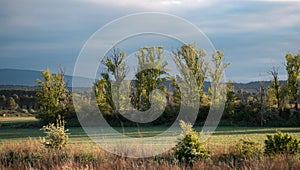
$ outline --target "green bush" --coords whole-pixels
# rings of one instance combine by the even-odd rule
[[[261,154],[261,149],[259,144],[250,140],[248,140],[240,139],[237,143],[229,148],[229,152],[230,156],[234,158],[235,159],[246,159],[255,158],[259,158]]]
[[[193,165],[193,164],[196,160],[208,158],[210,157],[209,151],[206,149],[204,144],[201,140],[201,134],[196,132],[192,127],[192,125],[187,123],[181,120],[180,122],[180,126],[182,130],[180,141],[175,147],[175,156],[177,160],[181,163],[185,162],[188,165]]]
[[[56,122],[56,124],[52,123],[51,123],[46,126],[42,126],[44,127],[40,130],[43,130],[46,135],[46,137],[45,138],[41,138],[41,141],[44,146],[48,148],[57,148],[59,149],[63,147],[67,144],[68,140],[68,129],[65,130],[65,123],[59,116]]]
[[[261,150],[261,146],[257,143],[247,139],[240,139],[239,141],[229,147],[228,153],[224,153],[219,156],[220,157],[215,157],[217,162],[219,161],[229,163],[231,166],[231,168],[238,167],[240,170],[243,165],[249,166],[249,161],[256,159],[254,160],[260,160],[262,151]]]
[[[300,141],[297,139],[287,134],[284,134],[279,131],[277,131],[276,134],[272,135],[267,135],[267,139],[265,141],[265,154],[269,155],[280,154],[298,154],[300,150]]]

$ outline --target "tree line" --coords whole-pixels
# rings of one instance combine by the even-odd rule
[[[2,88],[4,89],[0,89],[0,110],[11,110],[9,111],[21,110],[23,109],[31,112],[34,113],[37,108],[37,100],[35,96],[36,94],[36,89],[30,88],[12,88],[14,89],[8,88]]]
[[[110,124],[117,126],[126,126],[134,125],[135,122],[128,120],[123,112],[134,109],[138,113],[149,110],[155,102],[155,109],[164,108],[162,115],[150,123],[145,124],[164,125],[168,125],[175,121],[178,115],[181,106],[194,107],[190,101],[197,101],[199,108],[196,123],[198,125],[202,125],[206,118],[212,102],[216,102],[226,101],[223,115],[220,124],[225,125],[278,126],[298,126],[300,122],[299,103],[300,53],[294,56],[290,53],[286,54],[286,62],[285,66],[287,73],[287,78],[286,83],[282,83],[278,74],[278,68],[274,68],[269,72],[272,77],[271,86],[266,86],[262,81],[257,92],[249,92],[242,89],[236,89],[231,80],[226,83],[225,94],[221,89],[223,77],[223,71],[230,65],[224,61],[224,51],[216,51],[212,54],[210,63],[205,58],[207,55],[204,49],[197,48],[195,44],[185,44],[171,54],[179,71],[179,75],[170,75],[168,72],[169,68],[164,55],[164,48],[160,46],[154,47],[146,47],[140,48],[136,56],[138,63],[136,67],[136,73],[133,80],[126,80],[126,76],[129,71],[129,66],[125,63],[126,52],[114,47],[100,64],[103,69],[100,72],[100,77],[94,84],[94,91],[100,111]],[[39,89],[35,93],[38,112],[37,117],[45,124],[55,121],[58,116],[62,116],[67,120],[76,120],[76,114],[72,102],[71,92],[66,86],[64,79],[64,72],[61,68],[56,74],[52,74],[49,69],[42,71],[43,80],[38,80]],[[204,82],[210,77],[211,85],[206,92],[204,89]],[[191,93],[184,93],[184,91],[190,89],[195,90]],[[191,113],[184,113],[188,116]]]

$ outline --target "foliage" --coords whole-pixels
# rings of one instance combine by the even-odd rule
[[[105,59],[102,64],[104,68],[103,72],[101,74],[102,78],[101,78],[96,82],[95,86],[95,90],[97,101],[98,104],[101,111],[105,114],[116,113],[119,109],[123,107],[124,102],[120,101],[126,96],[122,96],[122,95],[119,91],[119,90],[121,83],[125,78],[128,71],[128,69],[125,62],[124,61],[126,56],[126,52],[120,52],[120,50],[116,48],[114,48],[111,55],[105,57]]]
[[[36,97],[36,91],[35,87],[25,88],[20,88],[15,87],[11,88],[5,89],[0,89],[0,109],[7,109],[7,100],[9,97],[13,97],[15,101],[19,106],[20,109],[24,108],[28,110],[31,109],[35,109],[37,101],[35,95]]]
[[[227,90],[226,99],[227,99],[225,104],[224,117],[225,118],[232,118],[234,116],[235,112],[235,103],[237,102],[238,98],[234,91],[234,87],[232,81],[229,81],[227,84]]]
[[[97,161],[97,157],[92,153],[84,152],[80,152],[82,153],[76,154],[74,156],[74,161],[77,162],[85,164],[90,163],[96,162]]]
[[[69,137],[68,136],[68,129],[65,129],[65,124],[64,120],[60,118],[60,115],[57,120],[56,124],[52,123],[51,123],[46,126],[42,126],[44,127],[40,130],[43,130],[46,135],[46,137],[45,138],[41,138],[41,141],[44,146],[48,148],[56,148],[60,149],[64,147],[68,142]]]
[[[224,52],[222,51],[217,51],[213,54],[212,55],[212,65],[208,63],[205,63],[207,70],[208,70],[208,74],[211,79],[211,83],[212,87],[210,89],[211,98],[216,104],[226,100],[227,99],[223,97],[225,92],[222,90],[225,90],[221,87],[223,86],[222,81],[224,79],[223,75],[224,77],[223,73],[225,69],[225,68],[230,64],[223,61],[224,56]]]
[[[204,144],[201,140],[201,134],[195,131],[192,127],[192,125],[181,120],[180,121],[180,126],[182,130],[180,141],[174,148],[175,152],[175,156],[180,163],[184,162],[188,165],[193,165],[193,164],[196,160],[203,159],[211,157],[210,156],[208,149],[206,149]]]
[[[18,108],[18,104],[16,103],[14,98],[13,97],[9,97],[7,101],[7,108],[12,111],[13,110],[17,109]]]
[[[286,70],[288,74],[287,87],[289,96],[292,102],[294,102],[296,110],[297,108],[298,110],[298,103],[297,99],[299,94],[299,86],[300,68],[300,53],[295,56],[294,56],[290,53],[289,52],[286,56],[286,62],[287,60],[286,66]]]
[[[259,144],[250,140],[240,139],[237,143],[229,148],[229,155],[235,159],[246,159],[255,158],[259,158],[261,154],[261,149]]]
[[[226,162],[232,164],[231,166],[236,167],[238,167],[238,169],[241,169],[241,166],[246,164],[247,165],[250,159],[251,160],[259,160],[262,158],[261,155],[261,148],[259,144],[253,141],[246,139],[241,139],[229,147],[228,152],[225,152],[223,151],[220,156],[221,157],[217,157],[218,160]]]
[[[43,124],[54,123],[57,118],[58,118],[59,114],[61,114],[66,117],[73,117],[75,116],[70,116],[70,114],[74,113],[74,108],[73,108],[71,95],[65,84],[64,77],[64,73],[61,69],[58,74],[52,75],[50,70],[46,70],[42,71],[42,75],[44,79],[43,81],[41,80],[36,80],[39,85],[39,91],[37,91],[36,95],[38,99],[39,110],[38,111],[38,115],[37,117]]]
[[[23,142],[5,142],[0,144],[0,169],[10,170],[21,169],[51,169],[55,170],[68,169],[144,169],[170,169],[174,170],[187,169],[252,169],[262,169],[266,170],[270,169],[274,170],[289,169],[300,169],[300,159],[296,157],[284,157],[277,154],[272,160],[267,157],[262,157],[261,159],[253,158],[243,162],[240,164],[232,164],[232,162],[225,162],[219,159],[217,154],[221,152],[223,153],[224,148],[214,148],[214,155],[211,156],[213,160],[199,160],[194,162],[193,168],[187,168],[183,165],[174,163],[171,152],[159,155],[159,156],[147,158],[126,158],[106,152],[99,147],[95,146],[95,144],[78,144],[67,147],[60,150],[53,150],[47,153],[47,149],[39,145],[38,141],[32,140],[27,140]]]
[[[97,103],[102,114],[107,114],[107,115],[111,114],[112,111],[114,106],[112,101],[111,99],[111,95],[110,90],[111,92],[110,85],[110,81],[108,75],[105,76],[97,81],[94,86],[95,90],[96,97]]]
[[[287,134],[284,134],[279,131],[277,131],[276,134],[272,135],[267,135],[267,139],[265,141],[265,154],[269,155],[280,154],[298,154],[300,150],[300,142],[298,139],[291,136]]]
[[[206,54],[204,50],[202,49],[197,49],[195,45],[196,44],[183,44],[180,49],[173,53],[174,59],[175,57],[175,62],[180,72],[180,77],[173,78],[173,85],[178,88],[178,85],[176,85],[175,80],[178,81],[182,81],[184,87],[186,91],[191,88],[196,88],[192,85],[195,83],[197,86],[196,90],[198,91],[198,95],[196,96],[200,96],[200,100],[196,98],[196,100],[201,101],[202,96],[204,95],[203,87],[204,85],[204,81],[207,76],[206,74],[207,70],[205,67],[205,58]],[[179,91],[175,91],[174,96],[176,100],[180,100],[180,96],[185,94],[180,93]],[[185,101],[181,101],[181,103],[187,106],[191,105]],[[194,82],[193,81],[193,77],[192,79],[191,75],[193,76],[196,82]],[[188,97],[190,98],[194,96],[182,96],[184,97]],[[186,94],[191,95],[191,92]]]
[[[164,59],[163,51],[164,49],[160,46],[156,47],[152,47],[144,47],[139,49],[139,53],[137,54],[138,64],[137,73],[135,76],[136,79],[134,83],[134,91],[132,95],[132,103],[137,110],[143,111],[148,110],[151,106],[150,100],[150,95],[153,90],[158,89],[166,93],[166,87],[162,83],[166,81],[166,69],[167,63]]]
[[[283,103],[285,95],[285,91],[284,87],[281,87],[278,75],[278,69],[273,68],[273,71],[272,69],[271,74],[273,78],[271,87],[268,89],[268,93],[269,95],[271,100],[276,101],[274,102],[277,106],[277,110],[279,111],[282,111],[283,109]]]

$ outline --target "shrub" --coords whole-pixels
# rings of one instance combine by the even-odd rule
[[[61,118],[59,115],[57,121],[56,119],[56,124],[52,123],[51,123],[46,126],[42,126],[44,127],[40,130],[43,130],[46,135],[46,137],[45,138],[41,138],[41,141],[44,146],[48,148],[61,148],[65,146],[67,144],[68,140],[68,129],[65,130],[65,123]]]
[[[23,163],[21,164],[27,165],[34,166],[38,164],[39,160],[43,159],[44,156],[42,148],[38,147],[38,142],[29,138],[29,139],[24,142],[20,143],[16,143],[8,141],[9,142],[3,142],[0,146],[0,164],[6,167],[8,166]],[[1,165],[0,167],[2,170]]]
[[[97,162],[97,158],[95,154],[91,153],[83,152],[75,154],[74,155],[74,161],[80,163],[86,164],[89,163],[93,163]]]
[[[209,158],[210,157],[209,152],[205,147],[204,143],[201,140],[201,134],[196,132],[192,127],[192,125],[185,122],[181,120],[180,122],[180,126],[182,130],[180,141],[175,147],[175,156],[179,162],[179,163],[183,163],[184,162],[188,165],[192,166],[195,161],[201,159]]]
[[[235,158],[238,159],[243,159],[258,158],[260,156],[261,152],[261,147],[260,149],[259,144],[250,140],[248,140],[240,139],[237,143],[229,148],[230,154],[231,155]]]
[[[284,134],[279,131],[277,131],[276,134],[272,135],[267,135],[267,139],[265,141],[265,154],[269,155],[280,154],[295,154],[299,153],[300,149],[300,141],[297,139],[287,134]]]

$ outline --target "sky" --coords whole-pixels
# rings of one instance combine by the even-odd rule
[[[225,61],[231,63],[226,70],[226,79],[236,82],[245,82],[267,80],[272,79],[269,73],[273,67],[279,67],[279,79],[287,79],[284,65],[286,53],[290,52],[294,54],[300,52],[300,1],[268,0],[253,0],[249,1],[225,0],[127,0],[120,1],[114,0],[69,0],[63,1],[51,0],[1,0],[0,5],[0,69],[8,68],[17,69],[40,70],[48,68],[54,71],[61,66],[66,69],[66,74],[72,75],[76,60],[85,43],[93,33],[117,18],[140,12],[160,12],[178,16],[190,22],[199,28],[210,40],[216,49],[223,50],[225,55]],[[131,29],[129,25],[125,25],[120,29]]]

